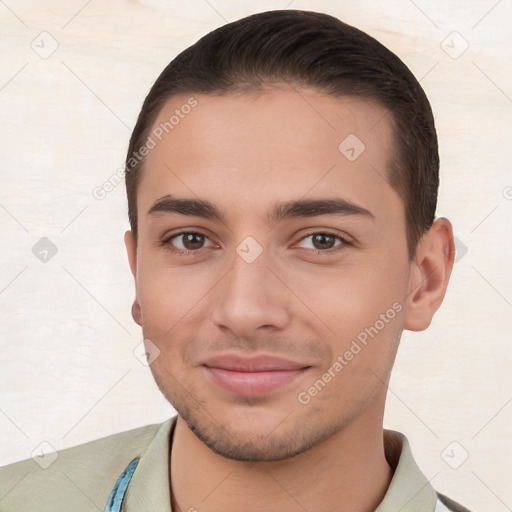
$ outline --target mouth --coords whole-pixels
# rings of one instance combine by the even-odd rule
[[[224,354],[210,359],[202,365],[210,381],[216,386],[232,394],[250,397],[262,396],[282,388],[290,384],[304,374],[311,366],[284,358],[267,355],[260,355],[252,357],[244,357],[234,354]]]

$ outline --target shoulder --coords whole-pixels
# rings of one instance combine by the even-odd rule
[[[22,461],[0,468],[0,508],[1,512],[28,510],[50,511],[55,512],[68,509],[71,503],[74,511],[103,509],[112,487],[121,473],[130,461],[144,453],[160,429],[170,427],[171,419],[161,424],[151,425],[112,435],[74,447]]]

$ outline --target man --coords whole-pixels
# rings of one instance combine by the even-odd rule
[[[151,369],[160,389],[179,414],[167,422],[112,436],[60,452],[57,460],[45,471],[29,460],[6,467],[1,474],[0,510],[251,511],[286,511],[431,512],[467,510],[443,495],[437,494],[415,463],[405,436],[382,429],[387,386],[402,330],[426,330],[443,299],[453,265],[455,249],[450,221],[435,217],[439,163],[436,133],[430,105],[418,82],[402,62],[373,38],[323,13],[286,10],[253,15],[215,30],[176,57],[158,78],[145,101],[128,146],[126,181],[131,229],[124,237],[137,292],[132,316],[142,328]]]

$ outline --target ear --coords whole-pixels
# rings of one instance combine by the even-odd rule
[[[131,271],[134,277],[136,276],[136,241],[130,229],[125,232],[124,239],[128,258]]]
[[[421,239],[418,245],[415,260],[411,264],[409,279],[409,291],[406,301],[404,324],[404,328],[413,331],[425,330],[430,324],[434,314],[440,306],[444,298],[453,266],[455,255],[455,249],[452,226],[449,220],[445,218],[437,218],[429,230]]]
[[[137,259],[137,248],[135,238],[130,230],[125,232],[124,240],[125,244],[130,267],[132,273],[134,277],[136,277]],[[134,320],[138,325],[142,326],[142,322],[141,307],[136,296],[134,302],[132,306],[132,316]]]

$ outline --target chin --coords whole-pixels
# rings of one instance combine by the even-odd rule
[[[209,448],[218,455],[228,459],[249,462],[278,461],[297,456],[325,440],[337,430],[330,427],[322,427],[311,422],[297,417],[294,411],[284,415],[283,410],[277,411],[263,410],[258,414],[254,408],[239,414],[230,415],[218,409],[218,413],[211,416],[203,408],[178,407],[174,406],[191,431]]]
[[[304,444],[288,434],[284,434],[272,436],[262,434],[256,435],[252,435],[248,432],[235,432],[229,437],[219,436],[218,433],[204,432],[194,427],[190,428],[206,446],[219,455],[228,459],[246,462],[266,462],[283,460],[297,455],[307,450],[310,446]]]

